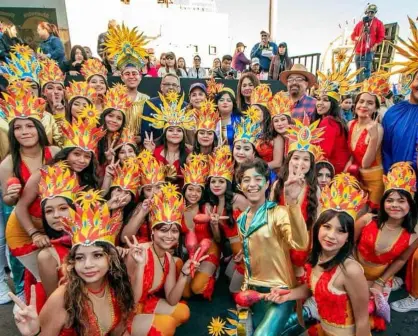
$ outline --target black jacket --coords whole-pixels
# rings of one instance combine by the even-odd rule
[[[0,61],[5,62],[6,58],[10,58],[11,47],[12,47],[17,44],[24,44],[24,43],[21,39],[16,37],[10,38],[7,34],[3,34],[1,38],[0,39]]]

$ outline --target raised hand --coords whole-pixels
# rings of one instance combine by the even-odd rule
[[[117,246],[116,249],[119,255],[122,259],[126,257],[129,254],[130,250],[130,249],[123,248],[119,246]]]
[[[156,147],[156,146],[153,139],[153,134],[151,131],[149,135],[145,130],[145,135],[144,144],[143,142],[144,147],[152,153],[153,153]]]
[[[376,139],[378,136],[378,123],[375,119],[375,121],[373,121],[366,126],[366,128],[369,134],[370,138]]]
[[[115,164],[115,156],[113,156],[110,164],[106,166],[105,173],[105,175],[111,177],[112,179],[115,175],[115,171],[118,166],[120,162],[120,160],[118,160]]]
[[[200,258],[200,252],[201,248],[199,247],[193,257],[186,261],[186,262],[183,266],[181,271],[183,275],[187,276],[191,275],[193,278],[195,270],[199,268],[201,263],[202,262],[209,257],[208,255],[202,256]]]
[[[116,144],[117,140],[118,137],[115,136],[108,150],[106,152],[105,150],[105,155],[107,162],[112,161],[116,154],[115,152],[115,148],[114,148]]]
[[[302,191],[305,183],[305,176],[302,172],[302,167],[301,163],[295,171],[294,165],[289,165],[289,175],[287,180],[284,184],[285,196],[287,201],[291,201],[290,203],[296,203],[298,198]]]
[[[209,211],[208,214],[210,217],[210,222],[211,226],[215,226],[215,227],[219,225],[219,221],[222,220],[226,220],[230,218],[227,216],[220,216],[217,211],[217,206],[214,206],[212,210],[213,211]]]
[[[10,292],[8,294],[9,296],[20,309],[14,313],[15,323],[20,332],[22,336],[31,336],[37,334],[40,330],[40,323],[36,308],[36,294],[35,287],[33,284],[31,287],[31,299],[29,305],[27,305],[17,296]]]
[[[129,194],[122,194],[120,195],[116,195],[111,198],[107,203],[110,210],[114,210],[125,207],[129,202],[130,201],[130,197]]]
[[[132,243],[130,240],[126,235],[125,237],[125,241],[126,243],[129,248],[129,253],[133,259],[137,264],[138,265],[145,265],[146,261],[146,255],[145,248],[139,244],[136,237],[132,235]]]
[[[143,214],[148,214],[150,212],[152,203],[152,199],[146,199],[142,202],[141,206],[141,210],[145,213]]]

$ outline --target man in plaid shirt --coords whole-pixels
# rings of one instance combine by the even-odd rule
[[[308,88],[312,87],[316,82],[316,77],[311,73],[307,71],[306,67],[300,64],[295,64],[291,70],[285,71],[280,74],[280,79],[287,87],[290,97],[294,104],[294,107],[292,111],[292,117],[297,119],[302,120],[305,112],[311,119],[316,107],[316,100],[306,94]]]

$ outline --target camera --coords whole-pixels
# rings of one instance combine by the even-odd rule
[[[366,24],[366,23],[370,23],[372,20],[373,19],[368,16],[364,16],[366,17],[363,17],[362,22]]]
[[[228,76],[232,76],[233,77],[234,76],[234,72],[232,71],[231,70],[228,74]]]

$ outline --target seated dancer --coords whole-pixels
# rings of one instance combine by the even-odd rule
[[[121,211],[116,211],[111,215],[108,204],[101,204],[100,191],[91,191],[79,193],[79,203],[75,204],[76,210],[70,210],[70,216],[62,219],[63,228],[72,238],[72,248],[63,266],[66,271],[63,285],[53,292],[45,304],[39,316],[34,311],[30,316],[22,315],[31,308],[12,295],[13,299],[24,310],[16,313],[15,318],[17,326],[23,335],[74,336],[101,335],[123,335],[131,312],[134,308],[134,298],[126,267],[115,247],[115,239],[120,230],[121,222]]]
[[[215,273],[219,265],[220,251],[218,244],[214,241],[212,232],[210,226],[210,217],[206,213],[204,205],[204,195],[205,183],[209,173],[208,159],[204,154],[192,155],[189,163],[185,165],[183,172],[185,180],[185,184],[183,188],[183,193],[186,204],[186,209],[184,213],[182,225],[182,230],[185,235],[185,245],[188,251],[189,259],[193,257],[199,247],[205,250],[209,257],[201,265],[194,278],[186,286],[183,296],[187,298],[194,294],[202,294],[205,299],[211,299],[214,290],[215,280]]]
[[[161,192],[153,196],[150,214],[150,219],[152,234],[151,242],[139,244],[134,236],[132,242],[125,236],[125,240],[130,247],[132,258],[128,258],[128,267],[135,298],[137,303],[136,314],[130,327],[132,335],[152,335],[170,336],[174,335],[177,326],[189,320],[190,312],[188,306],[180,301],[183,291],[193,272],[199,268],[201,262],[208,257],[200,255],[200,248],[183,266],[179,277],[177,280],[175,262],[170,252],[179,241],[182,217],[185,209],[183,198],[174,185],[168,183],[161,188]]]
[[[313,228],[313,243],[309,261],[307,265],[307,283],[303,285],[286,292],[279,288],[275,288],[266,296],[265,300],[283,304],[293,300],[306,299],[312,295],[317,305],[320,324],[310,327],[309,334],[316,335],[361,336],[371,336],[368,315],[368,285],[361,266],[353,257],[355,243],[354,236],[354,221],[359,210],[364,206],[367,201],[366,195],[359,187],[358,180],[347,174],[340,174],[335,177],[330,187],[325,187],[321,194],[322,211]],[[297,335],[301,333],[294,330],[287,335]]]
[[[413,199],[416,181],[416,175],[411,165],[405,162],[398,162],[393,165],[388,173],[383,179],[385,186],[385,191],[382,198],[378,218],[370,214],[366,214],[356,222],[357,259],[363,266],[369,286],[381,292],[388,301],[391,290],[394,272],[389,270],[390,266],[407,250],[418,237],[415,228],[417,221],[417,206]],[[385,324],[383,319],[373,315],[371,321],[372,329],[385,330]],[[407,277],[411,275],[408,269]],[[406,283],[411,283],[409,279]]]
[[[297,284],[291,263],[289,251],[291,247],[301,250],[308,249],[309,239],[308,232],[298,202],[298,198],[303,189],[304,177],[301,166],[296,170],[291,167],[290,174],[285,184],[285,196],[287,207],[280,206],[266,199],[266,193],[269,186],[269,169],[265,162],[258,158],[250,162],[244,162],[236,173],[238,182],[242,191],[247,198],[250,204],[249,208],[241,214],[238,220],[239,234],[243,241],[243,257],[245,264],[245,278],[242,291],[252,290],[261,293],[270,293],[271,290],[288,289],[294,288]],[[274,335],[280,335],[283,330],[288,319],[295,307],[295,300],[280,304],[264,301],[259,301],[252,305],[252,322],[255,336]]]
[[[66,234],[61,223],[61,218],[70,216],[70,208],[75,209],[74,202],[78,192],[83,188],[79,186],[77,174],[69,169],[65,163],[61,161],[53,165],[40,169],[41,177],[39,183],[39,191],[41,202],[43,227],[46,234],[50,240],[50,246],[41,249],[37,257],[38,266],[40,281],[36,285],[36,296],[37,312],[40,312],[48,297],[58,288],[60,281],[64,276],[62,265],[71,248],[71,239],[66,239]]]
[[[247,207],[248,203],[244,196],[233,192],[232,182],[234,169],[229,146],[225,145],[217,149],[209,158],[210,167],[209,176],[206,183],[206,211],[210,216],[210,226],[213,236],[215,242],[219,244],[222,240],[222,235],[228,240],[230,249],[232,253],[232,258],[226,270],[226,274],[231,280],[229,289],[233,296],[239,292],[243,279],[244,269],[242,261],[237,259],[242,251],[242,243],[239,236],[236,221],[239,216]]]

